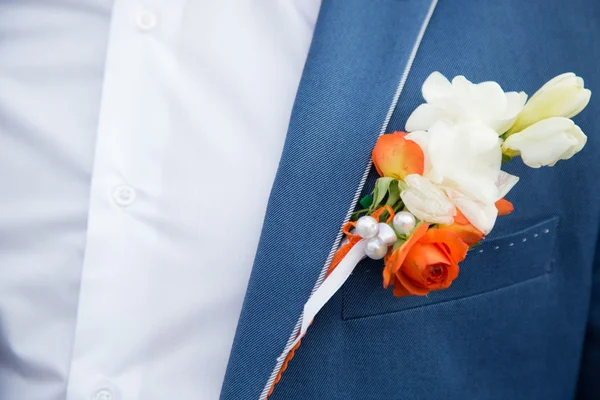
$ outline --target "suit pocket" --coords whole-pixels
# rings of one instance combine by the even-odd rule
[[[394,297],[391,289],[385,290],[382,286],[382,261],[366,260],[359,265],[343,287],[343,307],[342,316],[344,320],[387,314],[482,294],[537,278],[551,272],[554,245],[558,223],[558,217],[554,217],[517,232],[485,240],[482,245],[470,250],[465,260],[461,263],[459,276],[448,289],[431,293],[427,296]]]

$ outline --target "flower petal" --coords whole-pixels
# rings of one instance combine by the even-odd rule
[[[423,244],[436,243],[444,245],[453,261],[457,263],[463,261],[466,257],[469,246],[461,240],[459,236],[453,231],[446,229],[430,229],[425,236],[419,242]]]
[[[540,97],[544,94],[546,90],[559,84],[567,83],[574,84],[578,83],[576,74],[572,72],[568,72],[559,75],[553,78],[544,84],[532,97],[532,99]]]
[[[492,203],[499,199],[498,188],[496,184],[500,171],[502,158],[501,141],[495,131],[480,123],[473,123],[453,125],[440,122],[434,125],[428,132],[430,136],[425,158],[430,167],[424,176],[434,183],[444,186],[459,189],[473,198]]]
[[[443,117],[443,114],[440,109],[436,107],[426,103],[422,104],[415,109],[409,117],[406,123],[405,127],[407,132],[410,132],[422,130],[428,130],[435,122]]]
[[[503,149],[520,152],[523,162],[527,165],[533,168],[538,168],[542,166],[552,166],[561,159],[565,160],[570,158],[584,147],[587,141],[586,135],[582,132],[580,128],[567,118],[555,117],[540,121],[532,125],[520,132],[512,135],[507,138],[503,145]]]
[[[408,289],[403,286],[401,282],[397,279],[394,283],[393,292],[394,296],[398,297],[402,297],[414,295]]]
[[[422,224],[415,229],[407,241],[393,253],[385,265],[385,269],[388,273],[384,273],[384,287],[387,288],[392,282],[391,278],[398,272],[411,248],[425,235],[429,227],[429,224]]]
[[[396,275],[398,280],[406,290],[406,291],[412,295],[416,295],[423,296],[427,295],[431,290],[417,283],[401,272]]]
[[[450,230],[456,234],[462,241],[468,245],[473,245],[477,243],[483,239],[485,235],[479,230],[472,225],[466,218],[458,208],[457,212],[454,218],[456,223],[449,225],[440,225],[440,228]]]
[[[408,119],[406,126],[406,131],[427,130],[435,123],[442,121],[452,123],[479,122],[492,129],[498,134],[502,134],[510,128],[521,111],[526,101],[526,95],[522,93],[511,92],[505,93],[498,83],[491,81],[474,84],[463,76],[455,76],[450,83],[440,72],[434,72],[425,81],[422,88],[423,95],[428,107],[420,107],[415,110]]]
[[[527,94],[523,92],[506,92],[507,105],[504,113],[499,119],[492,121],[491,126],[497,133],[502,134],[508,131],[514,123],[527,101]]]
[[[452,88],[451,84],[446,77],[436,70],[435,72],[431,73],[424,83],[422,87],[422,94],[424,99],[429,103],[435,103],[437,100],[442,99],[451,95]]]
[[[406,139],[407,134],[404,132],[395,132],[391,134],[382,135],[378,140],[372,154],[373,161],[380,176],[389,177],[402,180],[406,175],[413,174],[422,174],[424,170],[424,156],[423,152],[417,143],[411,140]]]
[[[496,185],[498,189],[498,199],[505,197],[516,184],[520,178],[514,175],[509,174],[501,170],[497,178]]]
[[[532,96],[525,106],[512,127],[510,128],[509,133],[512,134],[520,132],[539,121],[554,117],[558,117],[571,118],[583,110],[589,102],[591,95],[591,90],[584,88],[584,80],[572,73],[568,73],[557,76],[548,82]]]
[[[496,207],[498,211],[498,215],[501,216],[507,215],[513,212],[514,208],[513,204],[509,201],[505,199],[499,199],[495,204]]]
[[[424,154],[424,170],[423,175],[427,173],[431,168],[431,163],[428,154],[428,148],[431,136],[429,132],[424,130],[420,130],[409,133],[406,137],[407,140],[411,140],[417,143],[423,152]]]
[[[407,254],[399,272],[405,275],[413,281],[422,282],[422,275],[423,271],[429,263],[427,257],[435,259],[435,263],[444,262],[448,262],[448,260],[443,258],[444,255],[432,245],[425,245],[420,241],[413,246]],[[436,254],[432,254],[430,253],[437,251],[439,256],[440,257],[436,257]]]
[[[400,197],[409,211],[419,219],[430,223],[449,224],[453,223],[453,219],[455,212],[455,207],[443,191],[428,180],[419,175],[409,175],[404,179],[409,188],[402,191]]]
[[[457,190],[445,188],[445,190],[448,196],[455,206],[460,210],[473,226],[482,232],[486,235],[492,230],[498,215],[498,211],[493,203],[486,203],[469,197]]]

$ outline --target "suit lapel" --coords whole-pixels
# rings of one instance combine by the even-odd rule
[[[323,0],[310,51],[298,91],[280,164],[272,190],[261,236],[221,393],[221,399],[259,399],[299,319],[302,309],[324,268],[342,224],[356,199],[356,193],[370,160],[370,153],[386,120],[402,75],[411,59],[411,53],[432,7],[432,0],[368,0]]]

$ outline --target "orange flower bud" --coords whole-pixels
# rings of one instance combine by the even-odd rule
[[[373,162],[380,176],[393,178],[403,180],[407,175],[416,174],[422,175],[424,170],[424,155],[422,150],[416,142],[406,139],[407,132],[395,132],[393,133],[384,135],[379,138],[375,147],[372,153]]]

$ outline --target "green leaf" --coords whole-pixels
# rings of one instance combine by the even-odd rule
[[[375,188],[373,194],[373,203],[369,209],[373,210],[377,209],[382,202],[385,197],[387,193],[391,183],[396,179],[388,177],[382,177],[376,180]]]
[[[388,189],[388,198],[386,202],[386,206],[388,206],[393,207],[400,199],[400,193],[399,186],[397,185],[390,185]]]
[[[408,189],[408,186],[404,181],[400,180],[398,182],[398,187],[400,192],[402,192],[404,190]]]
[[[362,198],[359,202],[359,203],[362,207],[366,209],[370,208],[373,203],[373,199],[372,195],[366,195],[366,196]]]
[[[399,201],[393,208],[394,213],[397,213],[404,208],[404,203],[401,201]]]
[[[354,221],[358,220],[359,216],[364,213],[364,214],[368,214],[369,209],[367,208],[366,208],[354,212],[351,216],[350,221]]]
[[[392,249],[392,253],[393,253],[399,248],[407,242],[404,240],[399,239],[399,240],[396,241]]]

